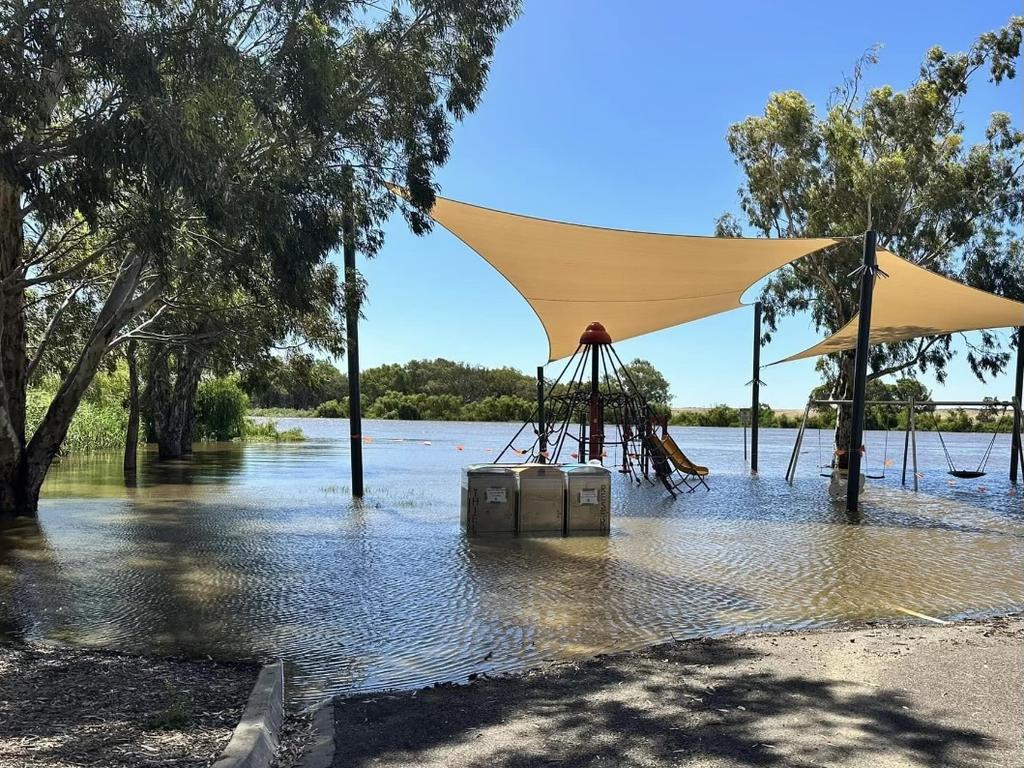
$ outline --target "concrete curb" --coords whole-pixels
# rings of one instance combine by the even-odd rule
[[[262,667],[241,718],[227,746],[213,765],[213,768],[267,768],[277,752],[279,733],[282,725],[284,712],[284,686],[283,663],[279,661]]]
[[[312,720],[312,740],[304,753],[300,763],[300,768],[328,768],[334,763],[335,746],[334,698],[330,698],[322,702],[315,710]]]

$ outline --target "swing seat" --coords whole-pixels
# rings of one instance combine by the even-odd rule
[[[962,479],[976,479],[984,476],[988,473],[980,470],[951,470],[947,473],[954,477]]]

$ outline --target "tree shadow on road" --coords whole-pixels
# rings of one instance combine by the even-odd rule
[[[984,759],[995,745],[978,730],[948,725],[952,718],[916,712],[912,702],[898,691],[765,672],[755,664],[762,654],[734,642],[693,641],[562,666],[521,677],[480,681],[465,687],[442,686],[411,693],[364,696],[338,700],[336,707],[337,745],[335,766],[462,765],[484,768],[524,768],[535,766],[863,766],[878,762],[888,765],[967,766]]]

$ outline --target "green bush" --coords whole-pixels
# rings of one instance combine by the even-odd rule
[[[410,420],[458,420],[462,418],[462,401],[454,395],[405,394],[394,391],[388,391],[373,402],[366,411],[367,418]]]
[[[285,418],[309,418],[317,416],[315,409],[302,409],[278,407],[272,407],[260,408],[250,408],[249,413],[250,416],[272,417]]]
[[[471,421],[512,422],[522,422],[532,417],[535,409],[535,404],[531,401],[521,397],[509,395],[503,395],[498,397],[486,397],[477,402],[466,405],[463,409],[463,419]]]
[[[243,428],[242,439],[247,442],[298,442],[306,439],[300,427],[282,431],[277,429],[277,422],[270,420],[258,424],[253,419],[245,418]]]
[[[700,414],[698,418],[701,426],[720,427],[737,427],[741,426],[741,422],[739,410],[723,404],[719,404],[711,408]]]
[[[320,418],[348,418],[348,409],[347,400],[344,402],[337,400],[328,400],[318,405],[315,410],[314,415]]]
[[[101,371],[87,390],[73,418],[61,449],[62,453],[120,449],[124,447],[127,427],[127,412],[124,402],[127,395],[127,375],[122,365],[111,371]],[[26,426],[28,434],[32,434],[42,420],[59,385],[59,381],[54,377],[46,377],[27,392],[26,411]]]
[[[203,381],[199,386],[196,398],[196,436],[200,439],[227,441],[243,436],[245,432],[245,419],[249,406],[249,399],[239,385],[237,375]]]

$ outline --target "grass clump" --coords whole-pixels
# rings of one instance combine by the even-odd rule
[[[164,682],[165,691],[172,700],[168,706],[151,714],[146,721],[147,728],[159,730],[180,730],[192,722],[194,715],[192,703],[185,693],[177,689],[170,682]]]
[[[244,424],[242,440],[248,442],[299,442],[304,440],[305,436],[300,428],[295,428],[284,430],[279,430],[276,421],[270,420],[263,422],[258,422],[248,417]]]

